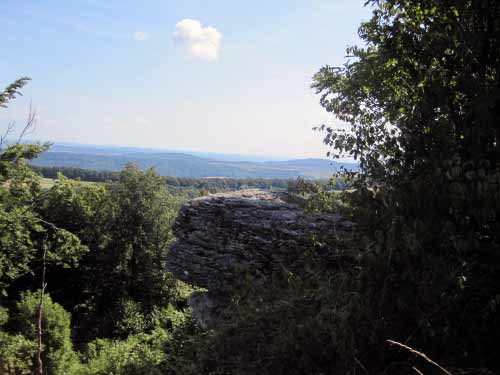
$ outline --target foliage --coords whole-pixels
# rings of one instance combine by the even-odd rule
[[[338,247],[340,251],[333,259],[327,260],[313,248],[290,250],[290,258],[297,259],[293,271],[280,265],[264,280],[251,277],[241,278],[232,288],[232,303],[224,313],[225,321],[213,331],[200,331],[190,335],[183,359],[184,366],[178,368],[178,374],[304,374],[328,374],[334,370],[340,373],[347,372],[357,353],[351,350],[355,335],[367,325],[359,321],[357,326],[353,326],[353,314],[364,314],[364,302],[361,295],[353,292],[359,273],[356,260],[357,248],[352,246],[352,239],[347,242],[343,235]]]
[[[0,371],[2,374],[13,375],[28,375],[32,373],[33,360],[33,354],[36,350],[36,346],[34,342],[27,339],[22,334],[16,334],[12,335],[4,332],[3,327],[7,322],[9,318],[7,309],[0,307]]]
[[[31,144],[13,143],[2,150],[0,141],[0,292],[7,298],[0,300],[13,312],[9,319],[8,309],[0,305],[0,372],[10,374],[30,374],[35,371],[37,350],[40,291],[30,292],[44,285],[50,293],[43,296],[42,327],[42,349],[43,369],[46,374],[159,374],[166,361],[165,349],[170,336],[186,320],[182,310],[188,286],[182,285],[164,270],[165,257],[172,239],[171,228],[180,200],[167,192],[164,179],[151,170],[141,171],[131,164],[105,184],[83,184],[60,175],[50,189],[42,189],[39,176],[26,163],[48,148],[48,144]],[[20,80],[1,93],[2,106],[15,96],[27,80]],[[81,349],[91,342],[82,356],[85,361],[83,366],[73,346],[72,336]],[[47,268],[47,277],[42,279],[41,270]],[[73,328],[68,310],[74,314]],[[113,337],[109,341],[98,337]]]
[[[21,95],[20,91],[19,90],[27,84],[30,79],[31,78],[25,77],[24,77],[17,80],[11,84],[6,87],[1,93],[0,91],[0,107],[4,107],[3,108],[7,107],[8,102],[16,97],[16,95]]]
[[[83,257],[79,268],[52,275],[49,282],[57,291],[57,296],[64,306],[74,306],[76,336],[80,344],[99,337],[124,337],[152,329],[152,316],[157,309],[179,299],[177,282],[163,267],[172,238],[171,225],[181,201],[166,192],[163,178],[157,175],[153,170],[141,171],[134,165],[129,165],[116,179],[105,184],[84,185],[60,175],[55,184],[47,191],[40,209],[42,214],[57,225],[77,235],[90,251]]]
[[[26,219],[22,210],[16,209],[10,211],[6,211],[0,207],[0,233],[2,233],[0,240],[0,291],[3,295],[7,294],[5,288],[15,279],[29,271],[29,264],[34,256],[32,249],[32,241],[30,237],[30,228],[39,229],[31,216]],[[11,252],[11,249],[16,249],[16,252]]]
[[[170,340],[165,347],[165,352],[168,356],[168,360],[164,366],[164,375],[198,374],[203,365],[203,361],[200,356],[208,355],[210,342],[209,339],[210,333],[200,328],[189,314],[185,314],[179,325],[173,331]]]
[[[65,374],[73,374],[79,367],[78,356],[73,350],[70,334],[70,314],[61,306],[53,301],[49,295],[44,294],[44,310],[42,323],[43,329],[43,348],[42,355],[45,372],[50,375]],[[4,349],[6,352],[7,366],[11,366],[12,370],[19,371],[13,373],[33,373],[35,360],[37,336],[38,328],[36,324],[40,297],[40,291],[23,293],[21,299],[16,305],[8,327],[12,335],[7,335],[6,345]]]
[[[120,173],[96,174],[81,170],[61,170],[73,176],[109,181],[102,185],[85,186],[61,176],[52,188],[43,192],[37,175],[23,164],[43,151],[44,145],[12,145],[0,153],[0,290],[16,294],[37,284],[19,281],[25,273],[36,272],[41,245],[46,241],[50,247],[49,291],[77,318],[73,324],[75,341],[83,350],[81,368],[71,345],[69,314],[47,296],[45,358],[53,373],[78,371],[83,374],[308,374],[346,373],[387,374],[430,372],[421,361],[386,345],[389,338],[419,349],[447,367],[500,369],[497,349],[500,343],[500,250],[500,133],[497,121],[500,115],[500,4],[493,0],[462,1],[372,0],[373,17],[358,29],[364,46],[349,48],[344,67],[324,67],[312,78],[322,106],[350,127],[338,129],[324,127],[326,143],[335,157],[352,156],[360,161],[361,171],[340,196],[332,186],[299,180],[286,185],[310,213],[341,213],[356,222],[356,229],[340,238],[322,238],[339,250],[328,259],[313,246],[293,255],[297,261],[292,271],[278,265],[263,283],[244,277],[236,283],[224,325],[215,331],[202,331],[182,310],[186,305],[178,283],[163,268],[172,238],[171,226],[180,201],[168,192],[195,189],[211,192],[254,185],[277,186],[283,182],[202,179],[161,178],[153,169],[143,171],[130,164]],[[36,294],[27,292],[17,305],[10,296],[6,304],[15,312],[0,335],[0,369],[24,374],[30,365],[29,353],[33,348]],[[0,95],[1,106],[14,97],[25,82],[20,80]],[[79,261],[79,269],[63,269],[57,276],[51,271],[61,264],[67,266]],[[6,323],[6,310],[0,308],[0,322]],[[39,173],[56,173],[58,169],[40,169]],[[80,240],[89,251],[84,256]]]
[[[99,339],[94,341],[89,344],[86,351],[83,356],[85,363],[80,373],[83,375],[106,375],[110,374],[121,375],[148,375],[163,374],[162,369],[162,365],[166,359],[163,349],[166,342],[169,338],[168,332],[159,327],[148,334],[139,334],[130,336],[124,341]]]
[[[22,164],[24,158],[33,157],[43,149],[35,145],[31,147],[27,146],[12,145],[0,153],[0,277],[0,293],[5,294],[5,289],[10,282],[28,271],[30,263],[36,255],[33,233],[39,233],[45,231],[40,221],[32,209],[36,202],[36,198],[40,191],[38,182],[40,178]],[[15,253],[10,249],[16,249]]]
[[[156,306],[165,306],[176,298],[176,283],[174,278],[164,270],[165,258],[173,237],[170,228],[177,211],[178,201],[166,192],[162,178],[152,170],[141,172],[136,166],[130,165],[120,174],[120,179],[107,185],[105,197],[100,208],[96,238],[100,239],[99,248],[94,250],[91,256],[94,269],[99,271],[91,275],[89,287],[97,303],[96,308],[100,309],[104,307],[103,334],[124,337],[133,331],[128,331],[125,326],[118,327],[115,316],[122,314],[133,314],[127,317],[138,322],[140,315],[147,316],[151,314]]]
[[[92,248],[96,244],[95,232],[93,228],[98,225],[98,217],[100,210],[105,198],[105,187],[98,185],[85,185],[69,179],[59,174],[58,178],[50,189],[44,192],[43,198],[37,208],[38,212],[49,221],[58,227],[75,234],[87,247]]]
[[[495,1],[459,2],[452,7],[445,1],[373,1],[377,6],[370,21],[362,24],[358,32],[365,43],[365,47],[350,47],[347,52],[350,57],[345,66],[340,68],[324,67],[315,75],[313,87],[321,94],[321,105],[351,126],[351,131],[328,129],[324,143],[333,146],[336,154],[348,154],[358,158],[365,175],[385,183],[402,184],[415,177],[430,174],[439,164],[444,175],[449,168],[443,167],[447,161],[460,157],[462,163],[471,162],[477,168],[488,160],[490,167],[495,164],[496,132],[495,118],[498,105],[497,67],[498,63],[498,5]]]
[[[338,213],[343,210],[344,202],[339,198],[342,196],[341,192],[336,190],[337,183],[336,179],[332,179],[329,184],[323,184],[316,182],[307,181],[302,179],[298,179],[292,182],[291,182],[287,190],[291,197],[298,199],[297,203],[301,205],[308,212],[331,212]]]
[[[19,142],[11,144],[2,149],[4,139],[12,128],[8,127],[0,142],[0,290],[0,295],[6,295],[6,289],[12,282],[22,276],[27,274],[40,259],[42,243],[47,243],[49,248],[48,259],[50,263],[67,266],[74,264],[85,250],[80,244],[79,239],[70,233],[57,227],[38,214],[37,207],[41,197],[40,178],[25,164],[26,160],[32,160],[48,148],[50,144],[23,144]],[[7,87],[4,92],[0,93],[0,106],[5,107],[9,100],[13,99],[27,82],[28,78],[22,78]],[[23,130],[22,134],[33,125],[32,118]]]
[[[167,307],[156,307],[151,315],[151,322],[152,326],[157,327],[161,327],[171,332],[175,332],[178,328],[183,326],[190,317],[186,312],[178,310],[170,303]]]
[[[411,373],[432,372],[422,361],[388,346],[387,340],[392,339],[416,348],[448,368],[500,368],[497,350],[500,340],[499,297],[500,265],[500,175],[498,171],[500,158],[498,118],[500,113],[500,44],[500,5],[497,1],[387,0],[367,2],[374,7],[373,18],[360,26],[359,33],[365,46],[348,48],[348,60],[343,67],[324,67],[314,77],[314,87],[321,96],[320,105],[350,126],[338,129],[322,127],[333,157],[352,156],[360,161],[361,171],[352,181],[353,190],[342,194],[343,204],[319,187],[300,181],[290,189],[301,196],[307,209],[314,212],[339,210],[357,222],[356,232],[350,242],[339,245],[336,263],[314,260],[314,249],[303,249],[314,261],[303,258],[303,273],[278,273],[261,289],[252,288],[252,283],[242,288],[227,313],[227,325],[200,338],[194,366],[184,373],[241,374]]]
[[[73,167],[66,167],[44,166],[30,165],[31,169],[40,175],[46,178],[54,179],[58,178],[60,174],[70,179],[77,180],[93,182],[105,182],[117,180],[119,177],[119,172],[110,171],[104,170],[99,170],[85,169]]]
[[[334,157],[347,154],[359,159],[362,171],[357,181],[358,190],[348,198],[362,230],[371,243],[363,253],[359,288],[372,312],[370,331],[361,331],[355,347],[370,339],[373,346],[381,347],[385,339],[392,337],[424,349],[430,355],[448,365],[470,367],[484,365],[499,369],[500,364],[493,348],[500,339],[496,332],[500,332],[497,305],[500,276],[499,251],[500,176],[498,169],[500,158],[499,132],[497,122],[500,111],[499,62],[500,39],[499,2],[486,0],[450,2],[440,1],[389,0],[369,2],[375,6],[372,19],[361,26],[359,32],[365,46],[348,48],[349,61],[341,68],[324,67],[315,75],[313,87],[320,93],[322,107],[350,125],[350,130],[326,128],[325,143],[333,148]],[[370,355],[370,368],[381,369],[388,365],[386,350],[379,349],[379,358]]]
[[[202,190],[213,193],[246,189],[251,188],[256,188],[270,190],[285,190],[293,180],[281,178],[196,178],[165,176],[164,178],[167,189],[171,194],[183,194],[191,197],[195,197],[199,196]],[[119,179],[119,172],[86,169],[69,167],[41,166],[29,165],[33,170],[45,178],[56,179],[59,173],[71,179],[79,179],[83,181],[98,182],[102,182],[115,181]],[[345,181],[341,178],[337,178],[333,181],[321,180],[316,181],[324,185],[331,185],[333,182],[333,189],[338,190],[342,190],[345,186]]]
[[[36,345],[34,341],[28,339],[20,334],[11,335],[4,332],[0,331],[0,373],[8,375],[29,375],[33,373],[33,354],[36,350]]]
[[[166,307],[156,308],[151,317],[153,329],[146,333],[142,332],[129,336],[123,340],[98,339],[89,343],[83,353],[82,358],[84,363],[81,371],[81,375],[117,374],[115,375],[164,374],[169,372],[182,355],[172,348],[178,348],[181,334],[189,324],[193,325],[189,315],[175,309],[171,304]]]

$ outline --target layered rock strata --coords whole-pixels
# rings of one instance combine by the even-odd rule
[[[208,289],[212,295],[228,295],[235,282],[241,275],[242,270],[251,273],[254,279],[265,279],[277,266],[292,267],[299,250],[310,248],[312,243],[322,238],[350,230],[353,224],[338,214],[313,214],[305,213],[301,206],[285,193],[280,193],[257,190],[244,190],[236,192],[217,194],[191,200],[184,204],[180,211],[173,228],[177,240],[171,248],[167,261],[167,269],[180,279],[190,284]],[[205,316],[210,316],[214,306],[219,308],[220,304],[210,300],[209,296],[202,296],[198,293],[190,299],[194,310]],[[335,257],[336,249],[323,244],[319,249],[321,256],[328,258]]]

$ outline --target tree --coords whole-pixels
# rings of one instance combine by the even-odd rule
[[[326,128],[325,143],[332,147],[333,157],[348,155],[360,160],[361,172],[357,181],[358,190],[350,199],[358,199],[357,212],[364,215],[364,221],[358,218],[371,239],[371,247],[365,251],[363,278],[372,310],[380,312],[371,323],[381,331],[371,337],[390,335],[414,342],[449,364],[467,366],[486,364],[494,368],[500,367],[496,354],[491,350],[499,341],[500,324],[497,317],[499,296],[496,285],[500,282],[500,230],[498,218],[500,214],[500,125],[500,2],[493,0],[456,1],[436,0],[375,0],[366,2],[374,7],[373,17],[358,29],[365,46],[348,48],[348,62],[342,67],[324,67],[314,77],[313,86],[321,96],[321,106],[351,126],[349,130]],[[443,353],[440,347],[455,348]]]
[[[43,327],[42,327],[44,292],[46,285],[46,267],[47,263],[64,266],[74,264],[85,250],[76,236],[46,220],[36,212],[41,196],[40,178],[26,165],[25,160],[32,160],[49,147],[49,144],[25,144],[21,143],[24,136],[35,128],[36,112],[30,111],[27,123],[21,131],[17,142],[8,145],[3,149],[4,144],[14,129],[14,124],[9,124],[0,141],[0,227],[2,231],[0,235],[0,293],[5,297],[7,288],[12,281],[28,274],[34,274],[40,277],[40,292],[38,310],[38,373],[43,374],[42,351],[42,343]],[[29,78],[22,78],[7,87],[0,95],[0,107],[6,107],[8,102],[19,94],[19,90],[28,82]]]
[[[162,329],[158,328],[149,334],[140,333],[142,334],[133,335],[122,341],[114,340],[98,339],[92,342],[88,345],[84,355],[86,364],[81,374],[88,375],[105,375],[109,374],[124,375],[160,375],[165,373],[162,368],[168,359],[164,349],[170,338],[167,332]]]
[[[8,329],[0,332],[0,372],[8,374],[33,374],[38,370],[37,355],[38,328],[37,319],[39,315],[39,292],[28,292],[22,294],[20,301],[16,303],[11,316],[7,325],[8,316],[6,314],[0,325],[6,325]],[[45,372],[51,375],[67,375],[74,374],[79,367],[78,357],[73,349],[70,337],[70,314],[63,309],[60,305],[52,301],[49,295],[44,294],[44,313],[43,317],[44,337],[43,363]]]
[[[59,299],[63,305],[75,308],[75,329],[78,345],[99,337],[122,337],[151,328],[150,316],[158,306],[165,306],[177,298],[175,279],[164,269],[165,258],[172,240],[171,225],[177,212],[178,200],[166,192],[165,182],[154,170],[140,171],[135,165],[128,165],[119,175],[117,179],[106,184],[84,185],[60,176],[52,188],[46,193],[40,214],[59,227],[76,234],[90,250],[82,259],[78,270],[68,270],[49,277],[53,285],[57,285]]]
[[[79,240],[68,232],[59,228],[46,220],[37,213],[37,206],[40,201],[41,195],[40,177],[31,170],[26,164],[26,160],[32,160],[49,147],[49,143],[41,144],[22,144],[23,136],[34,129],[37,113],[31,110],[27,121],[17,141],[3,148],[4,144],[15,127],[10,123],[0,140],[0,226],[1,230],[0,243],[0,293],[5,295],[7,286],[14,280],[30,271],[34,261],[42,258],[43,253],[42,244],[48,240],[52,241],[51,253],[46,255],[54,262],[75,261],[84,249],[79,246]],[[22,78],[9,85],[0,95],[0,107],[6,107],[8,102],[20,94],[19,90],[28,82],[30,78]],[[69,248],[76,245],[74,255]]]
[[[0,242],[0,294],[5,295],[7,285],[13,280],[29,270],[29,263],[34,257],[32,239],[30,235],[32,231],[40,229],[37,221],[30,210],[34,196],[38,191],[37,177],[29,169],[25,168],[22,162],[25,159],[32,159],[39,155],[47,146],[38,144],[24,145],[19,141],[6,147],[7,138],[14,130],[15,124],[9,123],[0,138],[0,227],[1,231]],[[28,82],[30,78],[21,78],[5,88],[0,94],[0,107],[5,108],[9,101],[20,95],[19,90]],[[35,117],[30,114],[29,118],[21,134],[25,133],[34,126]],[[14,248],[15,252],[10,250]]]
[[[460,1],[451,5],[446,1],[389,0],[391,1],[368,1],[377,7],[371,20],[360,27],[359,34],[365,43],[364,47],[352,47],[348,49],[349,59],[343,67],[335,68],[326,66],[315,75],[313,87],[320,93],[322,106],[341,120],[352,125],[349,133],[327,128],[325,142],[334,148],[334,154],[347,154],[359,159],[365,175],[385,182],[390,178],[412,177],[424,173],[430,166],[443,167],[449,159],[458,156],[464,162],[487,163],[490,169],[495,168],[500,148],[496,118],[500,110],[498,76],[499,54],[499,4],[494,0]]]
[[[70,314],[61,306],[53,301],[49,295],[43,295],[44,303],[43,325],[44,329],[44,339],[43,362],[45,372],[50,375],[59,375],[74,374],[79,366],[78,356],[73,350],[70,334]],[[17,302],[15,318],[17,331],[22,334],[25,338],[33,342],[38,341],[38,326],[35,322],[37,321],[39,314],[39,305],[40,291],[36,292],[28,292],[23,294],[20,302]]]
[[[102,272],[106,279],[102,280],[108,300],[110,291],[114,291],[112,298],[116,301],[130,299],[140,303],[142,311],[147,315],[153,311],[154,306],[166,306],[175,295],[175,279],[164,270],[165,258],[173,238],[171,228],[177,209],[178,202],[166,192],[164,180],[153,170],[140,171],[135,165],[129,164],[125,168],[116,182],[111,182],[107,188],[107,198],[103,207],[102,230],[107,236],[104,246],[106,250],[102,254],[100,261]],[[117,303],[118,311],[124,311],[121,303]]]
[[[9,334],[4,331],[3,327],[7,322],[9,318],[7,309],[0,307],[0,371],[5,374],[10,375],[28,375],[32,373],[33,367],[33,354],[36,350],[36,342],[29,340],[21,334]]]

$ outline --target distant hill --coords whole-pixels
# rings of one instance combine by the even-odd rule
[[[184,153],[170,152],[161,152],[157,150],[139,149],[124,147],[115,147],[72,145],[55,145],[52,150],[44,153],[37,159],[32,161],[32,164],[40,166],[51,166],[74,167],[86,169],[115,171],[122,169],[125,164],[129,162],[136,163],[141,168],[154,167],[162,175],[167,176],[200,178],[205,177],[259,178],[326,178],[330,177],[343,166],[349,169],[357,169],[357,165],[352,163],[340,163],[325,159],[301,159],[281,161],[233,161],[234,155],[226,160],[221,160]]]

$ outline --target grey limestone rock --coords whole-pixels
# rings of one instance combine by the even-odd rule
[[[177,240],[171,248],[167,261],[167,269],[180,279],[190,284],[212,290],[230,290],[235,278],[242,268],[255,274],[265,276],[278,264],[287,265],[293,263],[293,258],[298,253],[294,250],[307,248],[313,240],[338,231],[348,231],[353,224],[338,214],[307,214],[288,194],[256,190],[243,190],[234,192],[217,194],[199,198],[189,201],[182,207],[173,228]],[[336,249],[326,247],[320,250],[326,255],[335,254]]]
[[[184,204],[180,211],[173,228],[177,240],[171,248],[166,264],[167,269],[180,279],[190,284],[208,289],[208,292],[195,292],[189,297],[188,304],[193,310],[193,316],[202,328],[215,328],[223,319],[223,312],[230,300],[231,292],[240,277],[252,275],[252,282],[262,283],[265,287],[266,277],[277,268],[293,269],[293,265],[299,254],[313,246],[320,256],[326,260],[335,258],[337,254],[334,243],[327,241],[321,246],[317,245],[324,236],[331,238],[351,230],[354,224],[338,214],[309,214],[304,212],[299,203],[287,194],[257,190],[243,190],[235,192],[212,195],[192,200]]]
[[[188,299],[188,304],[192,309],[194,318],[201,327],[206,329],[216,327],[223,319],[222,312],[229,302],[229,297],[226,293],[212,292],[192,292]]]

